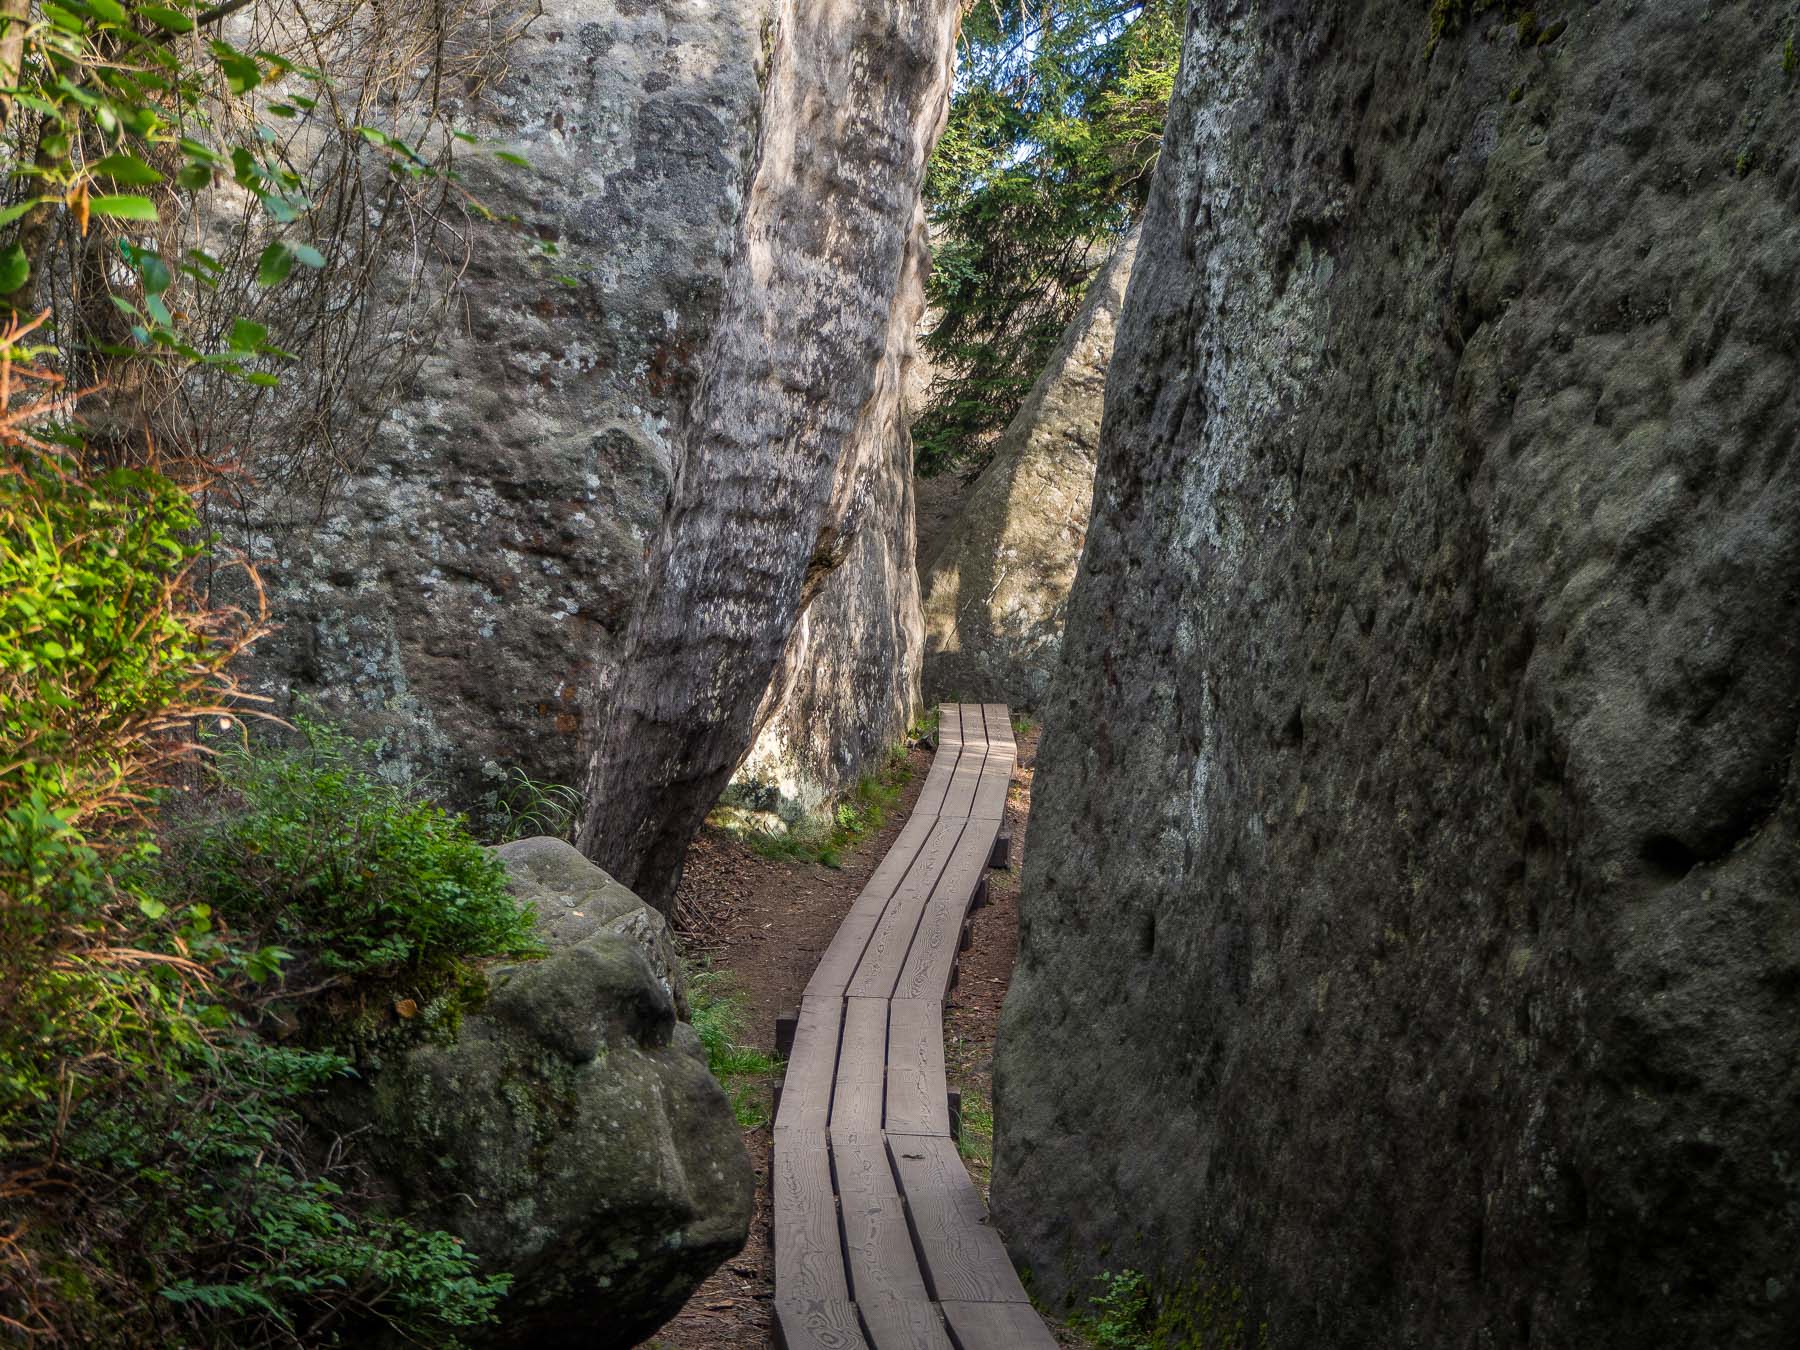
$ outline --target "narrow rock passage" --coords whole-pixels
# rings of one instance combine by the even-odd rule
[[[1017,751],[1005,706],[962,704],[942,708],[938,753],[910,820],[846,917],[805,989],[776,1126],[772,1164],[777,1344],[786,1348],[864,1346],[879,1350],[995,1350],[1056,1344],[1034,1311],[957,1153],[946,1097],[942,1005],[957,977],[965,920],[984,890],[983,872],[1005,856],[998,841]]]
[[[933,756],[921,747],[910,752],[913,775],[887,823],[845,857],[843,871],[756,856],[733,838],[709,829],[690,853],[680,899],[687,946],[727,975],[747,1006],[756,1044],[769,1049],[775,1013],[800,1007],[804,990],[859,895],[910,828],[915,842],[920,828],[905,817],[923,795]],[[1036,731],[1028,726],[1018,739],[1019,772],[1006,807],[1004,830],[1012,837],[1010,867],[987,871],[990,903],[970,916],[971,945],[960,956],[961,977],[944,1007],[939,1046],[951,1083],[962,1091],[964,1120],[960,1159],[953,1141],[940,1146],[979,1215],[990,1155],[989,1082],[993,1036],[1017,941],[1017,882],[1035,753]],[[772,1206],[765,1188],[750,1245],[697,1292],[683,1313],[647,1344],[660,1350],[746,1350],[771,1344],[773,1300]],[[746,1143],[766,1179],[773,1131],[766,1127],[747,1130]],[[935,1112],[933,1128],[944,1127],[941,1085],[934,1104],[918,1099],[921,1112]],[[1059,1327],[1057,1335],[1067,1345],[1084,1344]],[[980,1188],[968,1184],[965,1166]],[[941,759],[956,758],[948,747]]]

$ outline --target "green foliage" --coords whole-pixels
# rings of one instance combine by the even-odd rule
[[[254,293],[327,268],[315,191],[279,132],[328,107],[321,129],[368,147],[385,174],[348,157],[335,185],[449,179],[446,170],[394,136],[348,125],[320,72],[271,51],[240,49],[215,27],[241,7],[184,0],[65,0],[22,8],[0,43],[0,139],[10,171],[0,226],[0,413],[0,1329],[70,1344],[288,1345],[333,1343],[357,1324],[386,1324],[408,1340],[445,1345],[456,1329],[489,1320],[505,1281],[475,1277],[473,1261],[449,1236],[362,1214],[344,1187],[353,1177],[303,1146],[295,1103],[345,1068],[336,1055],[274,1048],[247,1034],[288,952],[245,935],[255,926],[288,935],[340,971],[387,969],[518,947],[519,915],[493,907],[494,870],[446,816],[370,794],[363,783],[310,781],[324,800],[260,817],[234,864],[197,846],[215,891],[189,888],[153,843],[153,800],[195,750],[199,725],[235,719],[238,701],[227,663],[261,631],[256,617],[209,607],[189,584],[189,570],[209,547],[193,502],[215,470],[197,454],[161,461],[155,442],[191,444],[192,428],[152,435],[166,409],[190,409],[197,379],[272,385],[283,368],[324,375],[270,341],[269,326],[231,312]],[[256,262],[240,270],[194,244],[199,194],[213,188],[254,210],[244,232]],[[300,839],[334,809],[360,871],[302,875]],[[77,420],[78,387],[101,415]]]
[[[258,1327],[257,1343],[318,1344],[326,1327],[387,1326],[406,1336],[433,1344],[454,1344],[454,1331],[487,1323],[509,1283],[509,1277],[476,1275],[473,1256],[448,1234],[345,1209],[342,1168],[321,1171],[305,1163],[294,1102],[349,1071],[348,1062],[331,1053],[278,1048],[246,1037],[199,1049],[147,1098],[115,1099],[82,1121],[69,1140],[69,1164],[104,1196],[103,1213],[78,1216],[74,1224],[105,1223],[122,1258],[118,1287],[107,1291],[121,1326],[168,1343],[216,1336],[227,1327]]]
[[[1148,1280],[1134,1269],[1100,1276],[1101,1290],[1090,1298],[1091,1312],[1071,1319],[1072,1325],[1088,1338],[1096,1350],[1152,1350],[1153,1317],[1150,1305]]]
[[[173,846],[182,885],[232,921],[306,947],[309,957],[326,972],[357,977],[417,976],[463,957],[536,953],[532,913],[512,899],[501,863],[470,836],[462,819],[412,797],[372,772],[363,757],[368,751],[328,728],[302,720],[300,744],[241,747],[222,752],[215,765],[223,808]]]
[[[1146,1275],[1131,1269],[1099,1276],[1099,1291],[1090,1298],[1090,1310],[1070,1318],[1070,1326],[1089,1340],[1095,1350],[1266,1350],[1270,1337],[1265,1323],[1251,1328],[1240,1288],[1226,1286],[1204,1258],[1197,1260],[1188,1278],[1171,1287],[1155,1290]]]
[[[978,1084],[966,1081],[961,1087],[960,1123],[957,1143],[959,1153],[964,1160],[974,1164],[981,1175],[977,1178],[985,1188],[987,1173],[992,1172],[994,1120],[987,1092]]]
[[[138,1078],[175,1046],[192,1043],[201,1031],[186,998],[199,967],[187,959],[183,929],[206,919],[117,883],[112,874],[155,853],[137,826],[144,785],[184,751],[175,723],[230,696],[222,667],[251,630],[196,604],[182,586],[196,552],[194,511],[186,494],[151,472],[119,468],[86,475],[73,453],[17,433],[0,448],[0,1158],[17,1143],[29,1120],[53,1099],[73,1101],[117,1077]],[[14,400],[6,412],[30,422],[43,407]]]
[[[1168,0],[1054,0],[1039,7],[1006,1],[970,10],[963,23],[959,77],[948,123],[929,167],[926,192],[935,241],[929,297],[941,316],[924,341],[938,369],[927,409],[913,430],[920,473],[980,466],[995,436],[1011,420],[1078,306],[1098,265],[1139,214],[1146,199],[1179,57],[1185,5]]]
[[[770,1117],[770,1082],[782,1069],[779,1059],[740,1043],[738,1038],[743,1035],[745,1015],[743,1003],[726,974],[703,969],[688,976],[688,994],[691,1022],[706,1051],[710,1070],[728,1092],[738,1124],[747,1129],[766,1124]]]
[[[568,785],[535,780],[523,769],[516,766],[509,770],[498,786],[484,794],[479,814],[488,824],[489,836],[497,843],[538,836],[548,836],[572,841],[582,818],[584,799],[580,790]]]

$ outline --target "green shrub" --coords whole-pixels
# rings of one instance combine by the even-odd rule
[[[116,1335],[145,1336],[155,1327],[159,1344],[215,1339],[225,1327],[260,1327],[259,1338],[279,1343],[320,1344],[326,1330],[385,1325],[416,1341],[447,1346],[456,1331],[488,1322],[511,1279],[475,1274],[473,1256],[451,1235],[345,1209],[343,1182],[354,1179],[346,1168],[310,1166],[295,1107],[298,1099],[350,1071],[348,1061],[330,1052],[286,1049],[244,1037],[203,1048],[147,1098],[115,1099],[82,1122],[69,1138],[69,1163],[77,1176],[96,1185],[109,1182],[103,1206],[64,1221],[84,1237],[90,1227],[102,1230],[116,1284],[102,1289]]]
[[[1151,1350],[1153,1322],[1148,1281],[1144,1275],[1133,1269],[1115,1273],[1109,1272],[1098,1278],[1102,1289],[1090,1299],[1091,1312],[1071,1319],[1071,1325],[1089,1339],[1096,1350]]]
[[[175,852],[182,885],[230,921],[300,947],[325,972],[353,977],[415,977],[445,971],[459,958],[534,953],[533,914],[513,900],[501,862],[471,837],[461,818],[410,796],[369,769],[365,749],[319,723],[301,722],[302,740],[296,745],[239,747],[220,754],[214,767],[221,807],[208,819],[183,831]]]
[[[121,468],[88,473],[76,453],[16,434],[0,442],[0,1162],[53,1102],[65,1114],[74,1100],[120,1076],[136,1078],[200,1033],[186,996],[204,971],[182,948],[181,924],[189,917],[117,880],[115,874],[153,855],[139,811],[150,784],[190,747],[179,731],[182,720],[230,699],[224,663],[254,632],[254,625],[198,605],[183,586],[197,552],[195,515],[187,494],[155,473]],[[0,344],[14,382],[24,373],[10,364],[12,344]]]
[[[707,1053],[709,1066],[731,1099],[736,1119],[743,1128],[753,1128],[769,1121],[770,1081],[780,1072],[780,1062],[772,1056],[737,1042],[743,1032],[745,1015],[742,1000],[734,991],[729,977],[720,972],[702,971],[688,975],[688,994],[691,1022]]]
[[[1224,1281],[1204,1257],[1196,1260],[1187,1279],[1154,1289],[1146,1275],[1131,1269],[1103,1274],[1096,1280],[1101,1289],[1089,1299],[1090,1311],[1071,1316],[1068,1324],[1090,1341],[1095,1350],[1267,1350],[1269,1335],[1266,1323],[1251,1328],[1241,1289]]]

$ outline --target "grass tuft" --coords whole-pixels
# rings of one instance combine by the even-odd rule
[[[772,1082],[783,1068],[780,1059],[754,1047],[740,1044],[746,1017],[744,1003],[728,974],[704,969],[689,975],[688,992],[691,1022],[706,1051],[709,1067],[729,1095],[737,1122],[745,1129],[758,1128],[771,1120]]]

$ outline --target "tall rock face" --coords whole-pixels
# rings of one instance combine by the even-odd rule
[[[1003,1018],[997,1065],[996,1220],[1047,1298],[1084,1294],[1096,1269],[1136,1267],[1218,1298],[1240,1292],[1276,1347],[1789,1346],[1799,1343],[1800,987],[1800,96],[1783,57],[1792,14],[1773,4],[1565,4],[1506,19],[1499,5],[1199,0],[1114,358],[1091,526],[1040,756],[1023,892],[1021,960]]]
[[[821,578],[789,639],[757,715],[758,737],[733,776],[733,788],[755,804],[788,815],[815,812],[854,784],[902,740],[919,706],[922,644],[919,586],[913,543],[915,531],[909,400],[928,255],[922,204],[916,214],[875,386],[839,471],[832,512],[844,559]]]
[[[579,782],[590,690],[613,671],[681,458],[676,430],[696,384],[696,360],[719,313],[759,134],[767,0],[536,0],[493,9],[491,26],[452,39],[478,45],[542,12],[493,57],[492,83],[476,95],[454,86],[469,131],[527,158],[524,169],[469,151],[459,167],[475,196],[517,224],[467,224],[468,261],[395,258],[395,273],[422,266],[453,292],[454,318],[441,333],[390,332],[388,341],[433,344],[411,393],[387,412],[372,448],[324,501],[307,492],[269,492],[223,525],[262,564],[280,634],[256,648],[256,676],[282,709],[299,693],[383,739],[408,768],[436,776],[461,805],[474,803],[502,766],[520,766],[540,780]]]
[[[958,6],[951,0],[842,0],[828,5],[783,4],[775,24],[759,154],[722,313],[700,363],[703,379],[683,429],[685,452],[617,679],[606,693],[588,781],[589,814],[580,838],[583,851],[653,904],[670,900],[688,843],[754,738],[758,713],[801,615],[850,556],[855,541],[839,529],[844,495],[859,477],[849,462],[869,417],[876,417],[927,157],[945,119]]]
[[[922,561],[925,629],[924,693],[928,702],[965,698],[1006,702],[1019,709],[1043,707],[1060,648],[1066,605],[1084,543],[1091,504],[1106,379],[1118,316],[1137,251],[1135,229],[1096,275],[1084,303],[950,525],[934,558]]]

